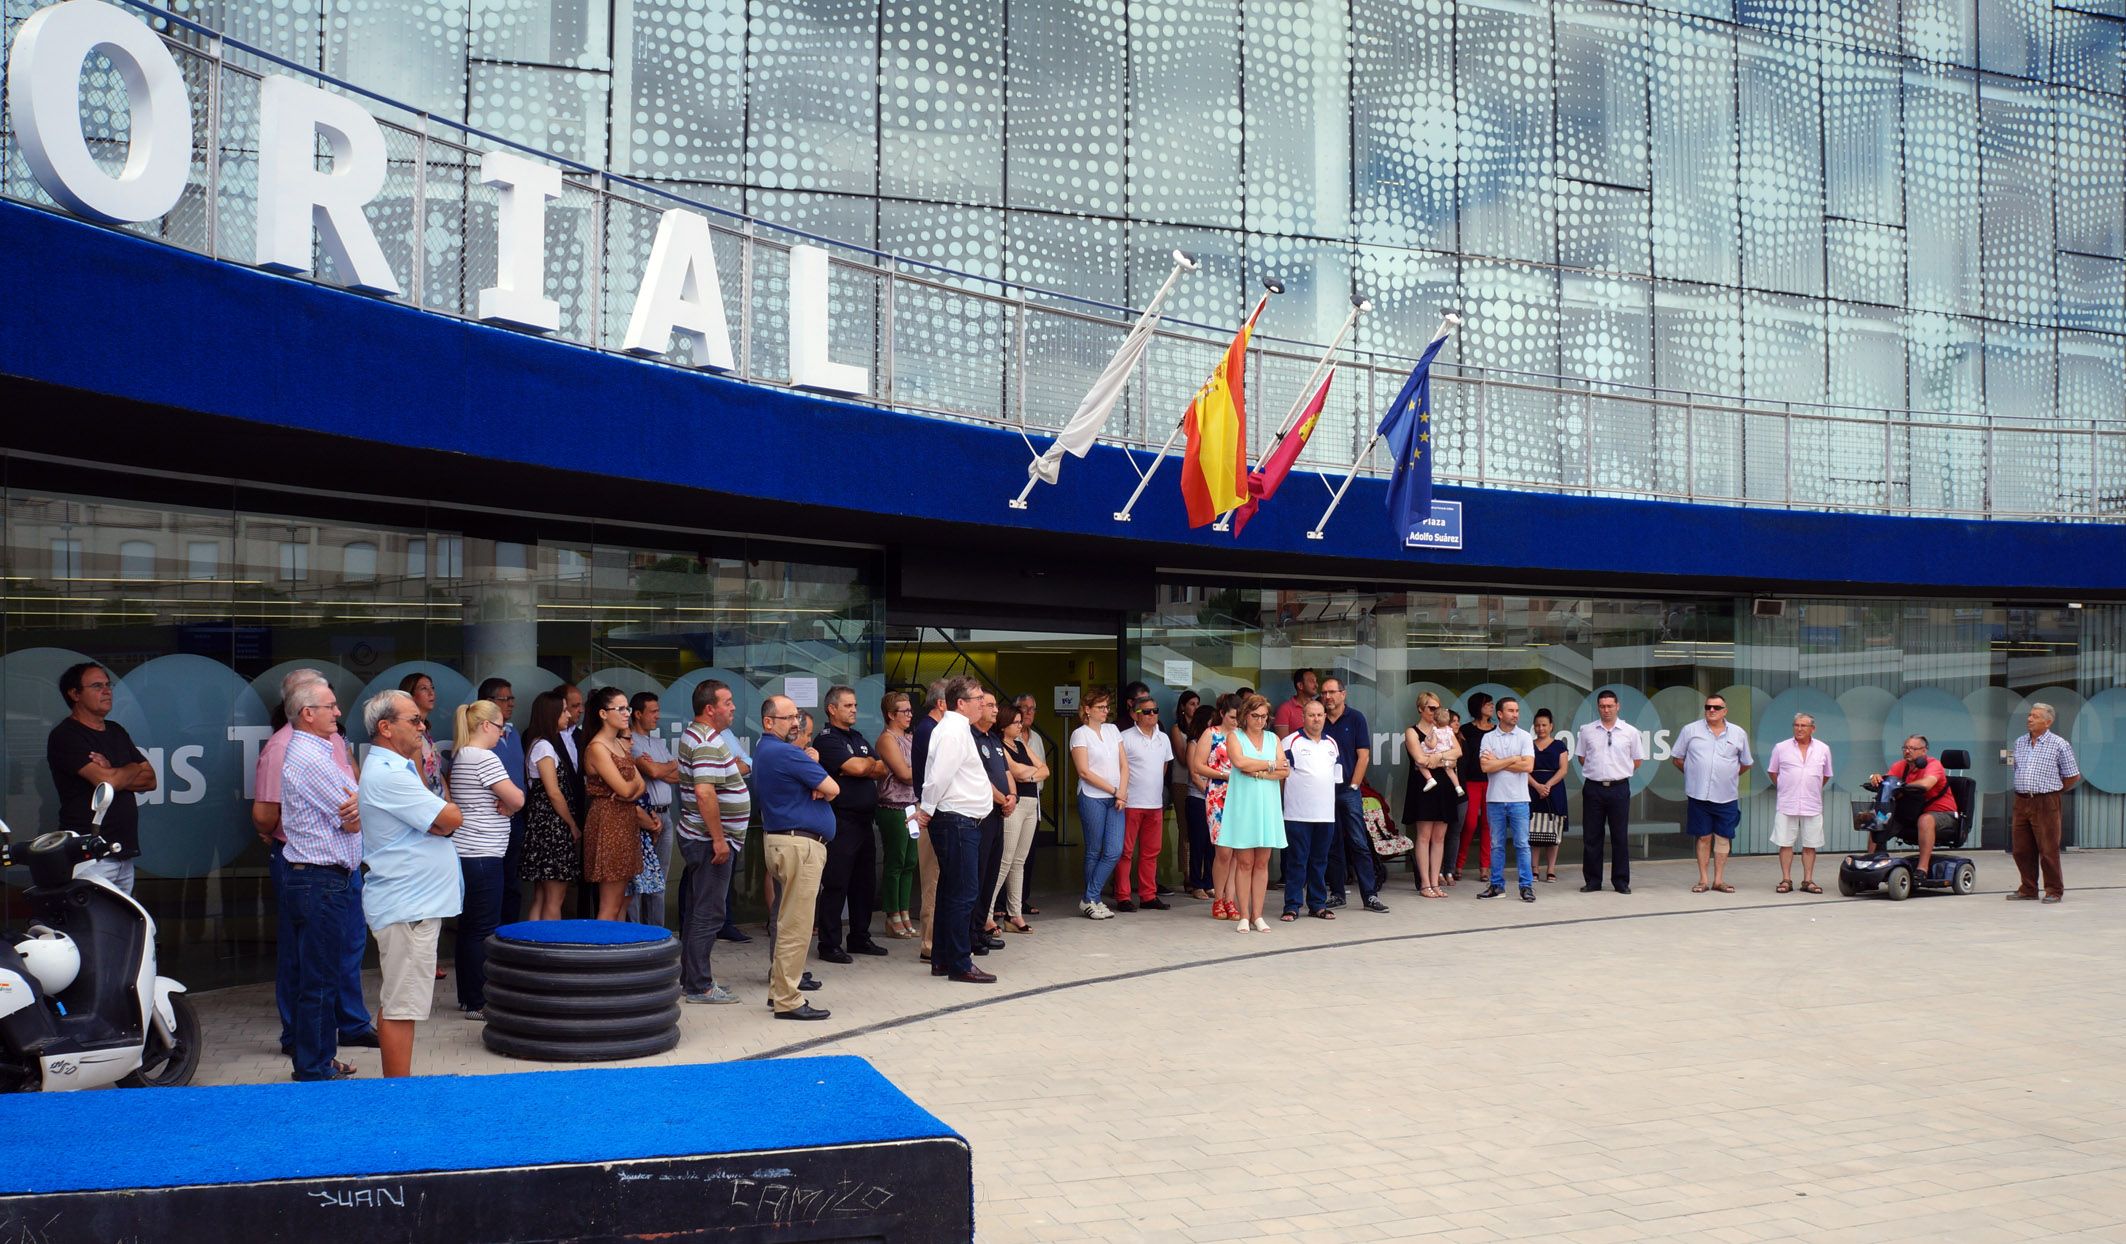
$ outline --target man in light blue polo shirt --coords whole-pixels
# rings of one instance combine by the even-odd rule
[[[385,1077],[410,1076],[415,1023],[430,1016],[441,921],[462,913],[463,878],[450,837],[463,821],[458,807],[428,789],[416,765],[424,744],[417,707],[407,693],[387,690],[369,701],[362,716],[373,743],[363,761],[358,793],[367,879],[362,894],[363,913],[379,947],[382,982],[377,1024]]]
[[[1695,841],[1700,876],[1692,892],[1735,893],[1734,887],[1725,881],[1724,872],[1739,821],[1739,783],[1741,774],[1754,766],[1746,731],[1727,720],[1728,707],[1724,696],[1717,693],[1706,697],[1703,720],[1690,722],[1678,732],[1672,745],[1672,763],[1684,773],[1686,800],[1685,830]]]
[[[1520,705],[1516,697],[1506,696],[1496,701],[1497,728],[1484,735],[1479,754],[1479,766],[1486,779],[1485,797],[1491,849],[1490,886],[1477,897],[1488,898],[1503,894],[1503,853],[1506,834],[1510,830],[1516,855],[1520,897],[1525,902],[1535,902],[1533,869],[1529,841],[1530,807],[1527,787],[1534,760],[1533,735],[1518,728]]]

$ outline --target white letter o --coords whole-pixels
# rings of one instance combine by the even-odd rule
[[[23,155],[37,182],[54,201],[75,214],[106,223],[132,223],[157,219],[176,206],[185,188],[191,159],[192,118],[182,73],[160,38],[143,23],[101,0],[69,0],[33,13],[21,26],[9,61],[8,103],[16,123]],[[80,128],[79,83],[83,61],[96,51],[110,59],[125,83],[131,110],[131,135],[125,168],[115,179],[97,165]]]

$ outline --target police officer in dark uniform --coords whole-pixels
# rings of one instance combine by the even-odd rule
[[[1001,868],[1004,806],[998,802],[980,823],[979,890],[972,918],[970,943],[973,953],[979,955],[1003,947],[1006,943],[999,935],[989,931],[993,918],[991,897]],[[976,747],[990,782],[1001,798],[1015,798],[1015,787],[1010,778],[1002,736],[997,727],[999,716],[998,704],[993,692],[984,690],[982,716],[973,723]]]
[[[878,799],[877,781],[889,772],[855,725],[857,703],[854,690],[846,685],[830,688],[823,705],[829,722],[813,741],[821,765],[840,785],[839,794],[830,802],[836,819],[836,834],[829,848],[817,898],[816,915],[820,958],[829,963],[849,964],[853,954],[884,956],[889,951],[873,940],[869,929],[875,907],[878,847],[873,818]],[[842,915],[846,903],[849,918],[847,946],[844,950]]]

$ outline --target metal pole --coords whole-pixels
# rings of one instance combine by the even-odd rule
[[[1147,487],[1168,453],[1185,428],[1186,416],[1177,422],[1174,429],[1153,460],[1150,469],[1143,473],[1139,483],[1122,509],[1113,513],[1113,521],[1129,523],[1132,509]]]
[[[1337,509],[1346,491],[1353,481],[1363,462],[1379,439],[1378,432],[1368,442],[1333,495],[1330,505],[1314,528],[1307,533],[1307,539],[1321,541],[1326,524]]]
[[[896,290],[894,261],[889,258],[881,261],[883,303],[880,320],[880,401],[890,405],[894,399],[895,359],[894,304]]]
[[[741,297],[739,371],[743,378],[750,379],[754,377],[752,344],[753,336],[753,310],[756,258],[756,243],[753,220],[747,219],[741,237],[740,271]]]
[[[415,159],[412,204],[413,237],[411,249],[410,302],[417,308],[424,306],[425,258],[424,235],[427,193],[428,128],[429,118],[425,112],[418,114],[419,127],[415,136]],[[349,278],[352,273],[342,273],[342,280]]]
[[[205,250],[208,257],[219,258],[218,218],[221,205],[219,198],[220,183],[221,111],[222,77],[225,71],[223,60],[224,45],[221,38],[216,37],[208,41],[206,52],[210,59],[208,75],[207,109],[208,117],[204,177],[207,208],[205,224]]]

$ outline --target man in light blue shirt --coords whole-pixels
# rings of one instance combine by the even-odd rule
[[[429,790],[416,766],[424,742],[413,697],[390,690],[371,699],[362,714],[373,744],[364,759],[358,792],[363,843],[362,854],[368,873],[362,896],[363,911],[379,947],[382,982],[377,1024],[385,1077],[410,1076],[414,1025],[430,1016],[437,948],[442,920],[462,913],[464,881],[450,837],[463,821],[458,807]]]
[[[1686,800],[1685,832],[1695,839],[1700,876],[1692,892],[1735,893],[1735,888],[1724,881],[1724,871],[1739,821],[1739,782],[1741,774],[1754,766],[1746,731],[1727,721],[1727,703],[1721,694],[1706,697],[1703,720],[1690,722],[1679,731],[1672,746],[1672,763],[1684,773]]]
[[[1506,834],[1510,831],[1516,853],[1520,897],[1525,902],[1535,902],[1533,869],[1529,843],[1530,808],[1527,783],[1534,764],[1533,735],[1517,728],[1521,706],[1516,697],[1506,696],[1496,701],[1497,728],[1485,734],[1479,751],[1479,767],[1486,777],[1485,799],[1491,849],[1490,886],[1477,897],[1488,898],[1503,894],[1503,853]]]

